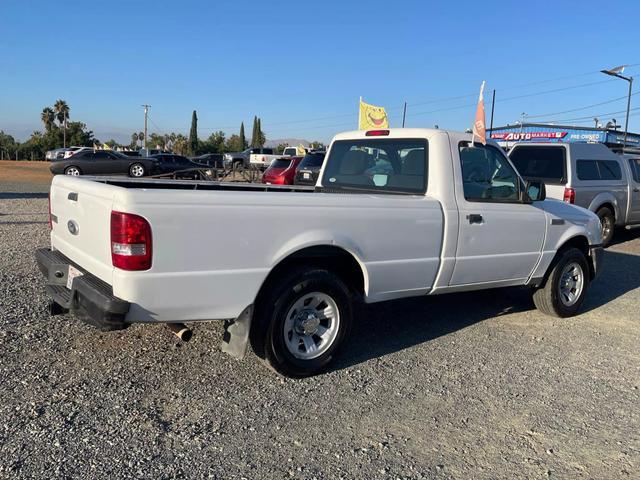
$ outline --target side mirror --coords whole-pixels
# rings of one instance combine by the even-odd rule
[[[546,188],[544,182],[540,181],[527,181],[526,183],[525,190],[527,195],[531,201],[541,201],[546,199]]]

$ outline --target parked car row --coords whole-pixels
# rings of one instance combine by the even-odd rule
[[[322,151],[311,151],[304,156],[280,157],[274,160],[264,173],[261,181],[266,184],[285,185],[315,185],[317,181],[318,175],[323,162],[326,152]]]
[[[120,152],[107,150],[85,149],[67,158],[53,159],[49,170],[54,174],[62,174],[74,176],[85,175],[125,174],[131,177],[141,177],[169,173],[181,170],[209,167],[206,165],[198,164],[183,156],[167,153],[160,153],[145,157],[129,156]]]

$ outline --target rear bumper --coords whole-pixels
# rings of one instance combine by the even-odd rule
[[[60,252],[47,249],[38,249],[35,255],[38,266],[45,278],[47,294],[51,297],[51,314],[70,312],[83,321],[102,330],[116,330],[125,328],[129,325],[124,321],[130,307],[130,303],[114,296],[110,285],[91,274],[85,271]],[[74,277],[70,289],[67,288],[69,265],[82,272],[82,276]]]

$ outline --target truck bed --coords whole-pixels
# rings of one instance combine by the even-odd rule
[[[232,191],[240,191],[251,192],[262,191],[285,192],[305,192],[307,193],[315,191],[315,186],[285,185],[270,185],[254,183],[232,182],[217,182],[198,180],[191,180],[139,179],[119,177],[85,176],[84,179],[90,180],[101,183],[126,188],[157,189],[180,190]]]

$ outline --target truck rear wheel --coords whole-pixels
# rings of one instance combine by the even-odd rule
[[[574,316],[580,308],[589,284],[590,277],[589,268],[584,253],[576,248],[570,248],[560,252],[559,260],[553,266],[544,286],[536,290],[533,295],[533,301],[538,310],[548,315],[564,318]]]
[[[294,377],[304,377],[313,375],[325,369],[334,358],[339,348],[349,333],[352,323],[352,311],[351,296],[347,287],[339,277],[327,270],[314,268],[310,270],[296,269],[276,284],[264,297],[263,306],[258,306],[251,337],[252,345],[257,354],[265,359],[273,369],[284,375]]]
[[[615,217],[612,211],[607,207],[601,207],[596,213],[599,218],[601,223],[602,241],[603,247],[609,246],[612,240],[614,234],[615,226]]]

